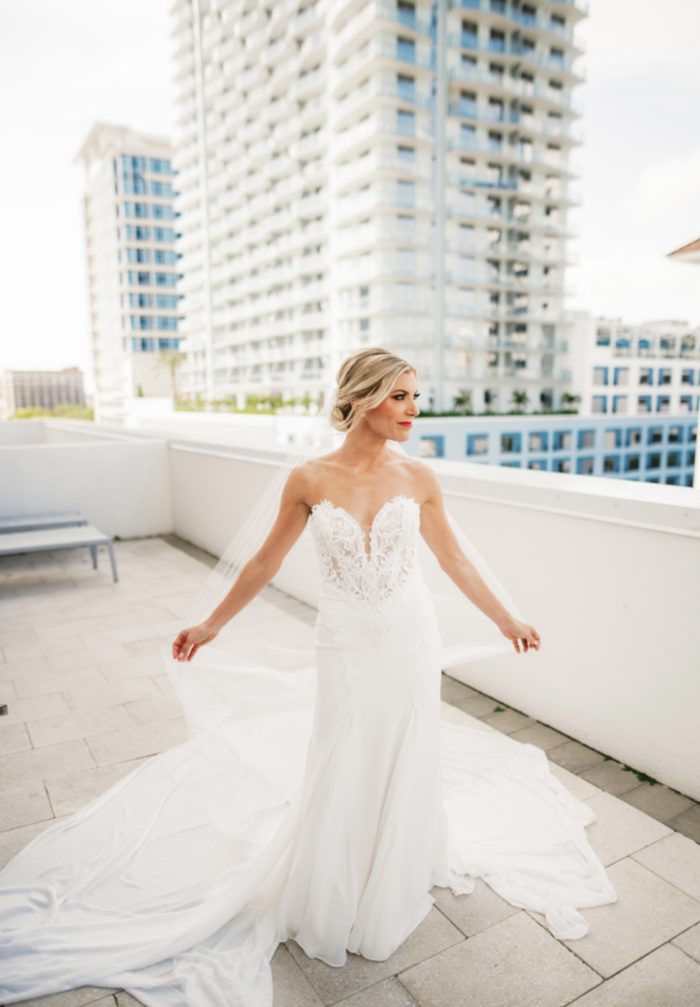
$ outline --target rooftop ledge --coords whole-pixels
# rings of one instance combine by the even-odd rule
[[[695,489],[433,460],[451,512],[495,570],[524,615],[542,634],[541,652],[492,658],[450,670],[459,681],[697,800],[700,796],[700,755],[696,712],[700,707],[700,660],[696,643],[698,580],[700,565],[700,494]],[[172,533],[212,555],[219,555],[255,504],[280,453],[265,447],[202,443],[69,421],[40,421],[35,424],[0,424],[0,514],[79,509],[101,530],[129,540]],[[314,606],[320,584],[310,534],[301,535],[272,584],[297,600]],[[7,445],[11,434],[25,437],[24,444]]]

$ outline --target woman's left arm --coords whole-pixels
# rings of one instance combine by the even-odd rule
[[[425,464],[417,463],[424,499],[421,508],[421,533],[442,568],[466,597],[470,599],[483,613],[495,623],[503,635],[512,641],[516,652],[520,653],[520,643],[524,653],[530,649],[540,650],[540,638],[536,629],[511,615],[488,586],[474,565],[463,552],[448,520],[441,489],[435,473]]]

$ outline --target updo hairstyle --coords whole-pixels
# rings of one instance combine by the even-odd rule
[[[384,349],[375,347],[362,350],[345,359],[340,366],[336,377],[337,387],[330,415],[330,424],[336,431],[347,432],[355,426],[359,418],[359,409],[371,409],[377,406],[387,397],[400,374],[410,371],[416,374],[415,367],[403,359]],[[353,409],[352,403],[353,399],[361,399],[361,407]]]

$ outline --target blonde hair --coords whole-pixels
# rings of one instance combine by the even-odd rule
[[[337,387],[330,415],[330,423],[333,428],[342,432],[347,432],[355,426],[359,415],[358,409],[353,409],[352,400],[360,399],[362,409],[371,409],[377,406],[387,397],[399,375],[407,371],[417,374],[415,367],[405,360],[384,349],[375,347],[362,350],[345,359],[340,366],[336,377]]]

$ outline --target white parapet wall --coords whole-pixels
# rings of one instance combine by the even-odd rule
[[[450,670],[450,675],[693,797],[700,800],[700,748],[696,717],[700,704],[700,650],[696,643],[698,584],[700,576],[700,498],[692,489],[434,461],[449,508],[496,572],[528,621],[537,627],[542,637],[541,651],[484,660]],[[170,446],[175,533],[219,556],[238,527],[254,507],[275,463],[268,454],[244,455],[234,449],[211,450],[183,444]],[[275,577],[274,585],[305,602],[315,604],[319,588],[317,564],[308,526]]]
[[[24,515],[79,510],[90,522],[109,535],[128,538],[165,534],[173,530],[167,443],[159,440],[104,439],[87,430],[82,437],[78,426],[73,429],[66,428],[58,441],[52,439],[59,434],[56,429],[41,432],[42,443],[21,443],[25,431],[18,430],[20,442],[10,446],[3,442],[0,428],[0,515]]]

